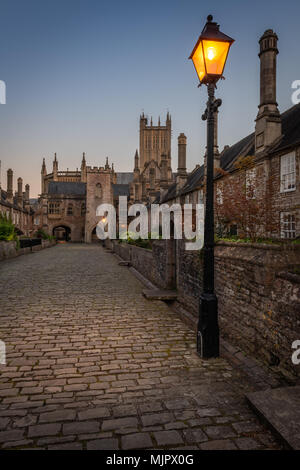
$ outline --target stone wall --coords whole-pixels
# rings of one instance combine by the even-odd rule
[[[215,263],[216,289],[219,305],[219,316],[220,328],[222,335],[244,350],[261,359],[270,365],[276,365],[285,370],[300,376],[300,367],[292,364],[291,358],[293,341],[300,340],[300,276],[296,274],[300,267],[300,255],[299,246],[292,250],[274,246],[250,245],[238,246],[229,243],[215,247]]]
[[[18,256],[16,248],[16,243],[13,241],[5,242],[7,241],[0,241],[0,260],[11,258]]]
[[[110,248],[123,259],[130,262],[132,266],[154,284],[161,288],[170,289],[175,287],[174,264],[175,260],[173,251],[169,241],[163,240],[156,240],[152,242],[152,250],[147,249],[124,243],[120,243],[117,241],[110,241],[106,240],[106,246]]]
[[[300,376],[300,366],[293,365],[291,359],[292,351],[291,346],[294,341],[300,339],[300,277],[299,273],[300,265],[300,251],[298,246],[291,248],[258,244],[249,244],[223,243],[215,246],[215,287],[218,298],[220,331],[223,337],[244,350],[272,365],[278,364],[283,370],[288,371]],[[177,261],[178,283],[177,281],[178,301],[188,310],[197,315],[199,306],[199,296],[202,289],[202,253],[185,251],[182,242],[178,242],[179,247]]]
[[[300,338],[300,246],[290,248],[271,245],[224,243],[215,247],[215,283],[219,306],[219,319],[221,335],[240,348],[271,365],[277,365],[283,370],[300,376],[300,366],[291,364],[292,343]],[[116,241],[112,242],[114,251],[122,258],[130,261],[135,268],[154,284],[161,288],[170,288],[170,279],[176,279],[177,299],[180,304],[194,315],[198,315],[199,297],[202,287],[202,252],[185,251],[183,241],[164,242],[160,240],[154,242],[152,251],[125,244],[120,244]],[[176,265],[171,263],[172,246],[175,247]]]
[[[57,241],[53,240],[42,240],[42,244],[31,247],[21,248],[17,249],[16,246],[16,242],[14,241],[7,242],[5,241],[0,241],[0,261],[6,259],[14,258],[15,257],[32,252],[38,251],[45,248],[48,248],[55,245]]]

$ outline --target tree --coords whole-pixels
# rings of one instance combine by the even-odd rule
[[[236,224],[238,228],[238,234],[239,238],[248,238],[252,241],[256,241],[260,238],[267,238],[272,236],[272,233],[278,229],[278,221],[275,213],[275,209],[272,204],[273,179],[263,165],[256,166],[255,161],[253,156],[241,157],[234,163],[235,171],[231,173],[222,170],[223,177],[217,183],[216,200],[215,204],[216,210],[217,233],[222,236],[227,232],[231,224]]]

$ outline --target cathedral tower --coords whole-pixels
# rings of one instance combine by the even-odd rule
[[[163,153],[171,156],[171,117],[169,113],[167,113],[166,121],[165,125],[161,125],[159,118],[158,125],[154,126],[151,117],[150,125],[148,125],[148,120],[143,113],[140,117],[140,140],[139,163],[139,170],[142,172],[146,164],[153,160],[160,166],[162,152]]]

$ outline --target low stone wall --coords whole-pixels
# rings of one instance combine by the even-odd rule
[[[18,254],[16,248],[16,242],[12,241],[7,242],[5,241],[0,241],[0,260],[11,258],[18,256]]]
[[[37,245],[32,247],[21,248],[17,249],[15,241],[5,242],[7,241],[0,241],[0,261],[6,259],[14,258],[15,257],[33,252],[39,251],[45,248],[48,248],[53,246],[57,243],[56,242],[55,240],[42,240],[42,241],[41,245]]]
[[[293,342],[300,339],[300,247],[286,248],[278,246],[257,244],[240,244],[223,242],[215,246],[215,285],[219,307],[219,319],[221,335],[243,350],[271,365],[277,365],[285,371],[300,376],[300,365],[294,365],[291,359]],[[178,294],[178,302],[185,308],[197,316],[199,305],[199,296],[202,290],[202,275],[203,261],[201,252],[186,251],[182,240],[168,242],[159,240],[154,242],[152,251],[115,241],[111,243],[114,250],[122,259],[130,261],[132,265],[136,269],[154,284],[161,288],[170,288],[174,279]],[[177,262],[173,264],[174,253]]]
[[[220,329],[223,336],[227,338],[242,349],[263,360],[270,365],[277,365],[284,370],[300,376],[300,367],[292,363],[292,343],[296,340],[300,340],[300,276],[294,273],[300,266],[300,255],[299,246],[289,250],[274,246],[248,245],[240,246],[225,244],[216,247],[215,257],[216,292],[218,297]]]
[[[111,249],[123,259],[130,262],[132,266],[154,284],[161,288],[168,289],[175,287],[174,285],[175,279],[173,273],[173,266],[174,262],[172,250],[169,241],[161,240],[155,240],[152,244],[152,250],[147,249],[125,243],[120,243],[117,241],[107,241],[106,246]]]
[[[125,261],[129,261],[134,268],[141,273],[148,279],[152,282],[156,284],[157,278],[157,272],[155,268],[152,250],[150,250],[125,243],[125,242],[120,243],[117,241],[112,241],[112,247],[113,251]]]

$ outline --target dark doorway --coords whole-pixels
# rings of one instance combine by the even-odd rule
[[[71,239],[71,230],[69,227],[65,226],[58,226],[53,229],[53,234],[58,241],[70,241]]]
[[[92,232],[91,241],[93,243],[99,243],[100,241],[100,240],[97,235],[96,231],[96,227],[95,227]]]

